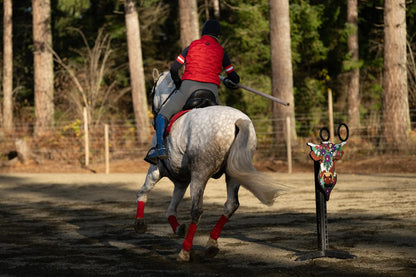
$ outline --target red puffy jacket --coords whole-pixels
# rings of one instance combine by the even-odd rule
[[[208,35],[204,35],[198,40],[193,41],[190,45],[186,57],[186,66],[185,71],[182,77],[182,80],[192,80],[201,82],[214,83],[220,86],[220,82],[219,75],[221,73],[224,54],[224,50],[222,46],[218,43],[216,39]]]

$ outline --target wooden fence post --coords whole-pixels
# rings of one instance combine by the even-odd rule
[[[104,125],[105,141],[105,173],[108,174],[109,174],[110,170],[109,165],[109,125],[107,124]]]
[[[328,104],[329,122],[329,126],[330,136],[329,141],[334,140],[334,126],[333,109],[333,105],[332,90],[330,89],[328,89]]]
[[[290,118],[288,115],[286,118],[286,126],[287,140],[287,153],[288,169],[288,173],[292,173],[292,162],[291,145],[291,134],[290,136],[291,130]]]
[[[87,110],[85,106],[83,110],[84,122],[84,130],[85,148],[85,166],[88,166],[89,164],[89,142],[88,125],[88,119]]]

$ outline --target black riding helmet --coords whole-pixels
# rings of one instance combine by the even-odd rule
[[[203,26],[201,36],[205,35],[209,35],[215,37],[215,38],[219,38],[220,34],[220,25],[218,21],[216,20],[211,20],[213,19],[206,21]]]

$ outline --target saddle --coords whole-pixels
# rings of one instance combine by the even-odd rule
[[[203,89],[199,89],[195,91],[194,91],[188,99],[182,110],[187,110],[195,108],[201,108],[209,106],[217,105],[214,93],[209,90]]]
[[[172,126],[175,121],[183,115],[192,109],[197,108],[202,108],[210,106],[217,105],[214,93],[212,91],[205,89],[199,89],[195,91],[194,91],[188,99],[183,107],[181,111],[176,114],[170,119],[165,131],[165,137],[169,135]]]

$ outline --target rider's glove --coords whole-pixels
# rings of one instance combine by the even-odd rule
[[[237,89],[238,87],[237,85],[228,78],[224,78],[223,81],[224,85],[228,88],[231,89]]]

